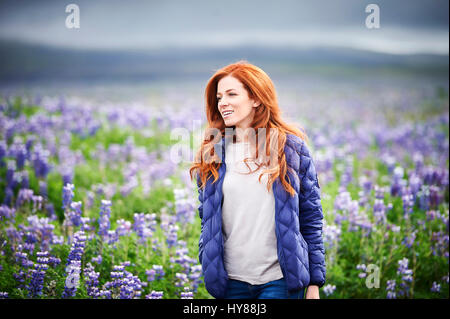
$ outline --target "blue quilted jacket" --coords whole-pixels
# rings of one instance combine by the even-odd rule
[[[294,175],[289,169],[287,174],[296,193],[293,197],[283,188],[279,176],[273,184],[273,191],[275,199],[275,226],[278,260],[289,290],[301,289],[311,285],[324,286],[326,270],[325,263],[325,253],[322,236],[322,224],[323,218],[320,194],[320,189],[314,164],[307,146],[302,139],[289,133],[286,138],[285,151],[287,165],[296,171]],[[201,221],[201,235],[199,241],[199,260],[202,266],[206,290],[214,297],[220,299],[224,298],[227,286],[228,276],[223,260],[222,208],[223,198],[222,185],[226,171],[225,156],[225,138],[222,138],[222,143],[215,146],[222,147],[222,160],[219,170],[219,178],[216,183],[212,183],[212,179],[208,179],[205,188],[200,188],[200,181],[197,177],[198,190],[200,203],[198,210]]]

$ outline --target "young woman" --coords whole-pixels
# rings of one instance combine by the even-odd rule
[[[306,136],[302,131],[282,120],[274,86],[268,75],[260,68],[243,60],[224,67],[216,72],[209,80],[205,92],[208,127],[195,161],[190,170],[191,177],[196,173],[200,205],[198,209],[201,220],[201,233],[199,241],[199,260],[202,266],[206,289],[214,298],[277,299],[319,299],[319,288],[325,284],[325,266],[322,227],[323,218],[318,179],[310,152],[305,142]]]

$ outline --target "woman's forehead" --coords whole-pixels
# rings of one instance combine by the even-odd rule
[[[218,81],[217,90],[218,93],[227,92],[234,89],[237,90],[242,89],[243,87],[242,83],[237,79],[233,77],[229,76],[227,76]]]

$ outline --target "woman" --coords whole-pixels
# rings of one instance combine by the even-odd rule
[[[205,93],[208,125],[206,135],[190,171],[191,177],[196,172],[200,204],[198,209],[202,228],[199,243],[199,260],[202,266],[206,289],[214,298],[279,299],[303,299],[306,290],[306,299],[319,299],[319,288],[325,284],[325,266],[322,227],[323,214],[320,198],[320,188],[312,159],[305,141],[306,137],[299,129],[285,123],[281,118],[274,86],[268,75],[261,69],[243,60],[216,71],[209,81]]]

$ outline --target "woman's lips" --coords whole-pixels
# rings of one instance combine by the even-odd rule
[[[232,111],[225,111],[222,113],[224,118],[230,117],[234,112]]]

